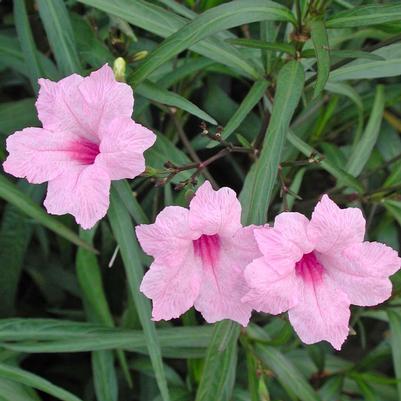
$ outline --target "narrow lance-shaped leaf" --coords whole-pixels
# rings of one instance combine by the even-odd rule
[[[0,319],[0,341],[5,342],[20,342],[33,341],[34,343],[49,342],[56,344],[62,341],[70,340],[75,342],[78,349],[82,346],[78,340],[90,340],[94,342],[104,339],[110,340],[116,344],[119,342],[125,343],[125,346],[129,346],[130,338],[132,347],[144,347],[145,343],[145,336],[143,331],[120,328],[112,328],[104,325],[56,319],[26,318],[10,318],[8,319]],[[204,326],[186,327],[174,327],[162,328],[157,330],[161,344],[167,347],[204,347],[208,344],[213,331],[213,327],[209,325]]]
[[[23,266],[24,266],[25,254],[30,243],[34,227],[29,217],[21,210],[17,208],[12,204],[9,203],[5,205],[0,226],[0,258],[2,266],[1,269],[2,273],[0,277],[0,314],[2,317],[15,315],[14,309],[16,297]],[[43,197],[45,187],[38,185],[31,185],[22,179],[17,185],[27,198],[31,199],[35,202],[40,202]]]
[[[194,104],[185,98],[174,92],[169,91],[158,86],[150,81],[145,81],[135,88],[135,91],[139,94],[150,100],[163,104],[176,107],[186,111],[191,114],[197,116],[197,117],[210,123],[211,124],[217,125],[217,122],[209,115]]]
[[[34,388],[44,392],[60,400],[67,401],[83,401],[71,393],[55,385],[39,376],[22,369],[4,364],[0,362],[0,377],[9,380],[23,384]]]
[[[114,324],[104,291],[100,269],[95,255],[83,249],[79,249],[77,254],[76,263],[76,270],[78,279],[82,293],[82,298],[86,315],[90,321],[97,323],[102,323],[113,328]],[[94,383],[96,394],[98,401],[116,401],[117,397],[117,385],[116,374],[113,355],[112,351],[99,351],[92,353],[92,368],[94,379]],[[95,229],[90,230],[81,230],[80,237],[91,244],[95,233]],[[124,355],[120,350],[119,355],[124,367]]]
[[[255,82],[244,99],[239,107],[233,115],[225,126],[222,132],[221,131],[221,136],[224,140],[230,137],[233,132],[237,129],[253,108],[259,101],[264,95],[269,84],[269,82],[265,80],[261,80]],[[216,146],[219,144],[212,142],[206,147],[211,148]]]
[[[76,47],[74,35],[66,6],[63,0],[38,0],[39,12],[49,40],[50,45],[54,53],[59,69],[65,76],[76,72],[80,72],[81,67]]]
[[[398,397],[401,398],[401,316],[399,312],[395,310],[388,309],[388,315],[391,332],[391,336],[390,340],[393,358],[393,363],[395,374],[397,381],[397,385]]]
[[[350,50],[338,49],[332,50],[334,49],[330,49],[330,54],[332,57],[345,58],[363,58],[373,60],[383,60],[384,58],[376,54],[364,51],[351,49]]]
[[[303,401],[319,401],[320,398],[307,381],[290,361],[286,357],[286,356],[275,348],[270,346],[256,346],[255,352],[265,366],[273,371],[284,388],[291,397],[293,399],[297,398]]]
[[[328,38],[325,26],[323,19],[319,18],[312,21],[311,26],[311,35],[317,59],[317,78],[314,90],[314,97],[317,97],[324,88],[329,76],[330,66],[330,59]]]
[[[295,55],[296,51],[294,46],[290,44],[286,43],[276,42],[269,42],[261,40],[253,39],[245,39],[239,38],[241,39],[229,39],[228,42],[232,44],[244,47],[254,48],[268,50],[283,52],[287,53],[291,55]]]
[[[299,101],[302,91],[304,83],[304,73],[302,65],[296,61],[291,61],[280,70],[277,81],[277,86],[274,100],[272,113],[260,156],[256,162],[252,167],[245,180],[244,186],[240,198],[243,205],[243,222],[246,224],[264,224],[274,185],[276,181],[282,151],[291,120]]]
[[[159,46],[151,54],[139,68],[135,72],[132,77],[133,83],[139,83],[155,70],[176,55],[202,39],[212,35],[217,32],[247,23],[255,22],[265,20],[275,20],[295,22],[294,17],[288,9],[272,1],[266,0],[235,0],[208,10],[178,31],[169,37]]]
[[[230,379],[232,379],[231,375],[235,374],[235,369],[237,352],[236,345],[240,330],[238,324],[228,320],[216,324],[211,342],[208,348],[204,367],[203,368],[202,375],[195,401],[208,401],[213,399],[221,401],[226,401],[231,399]]]
[[[335,177],[342,183],[355,189],[360,193],[364,192],[364,189],[357,179],[345,171],[339,168],[332,164],[323,157],[322,157],[319,163],[321,167]],[[288,141],[296,148],[306,156],[309,157],[313,155],[319,159],[319,153],[313,148],[294,134],[293,132],[289,131],[287,135]]]
[[[345,96],[349,98],[355,105],[357,109],[358,117],[358,121],[354,136],[355,141],[359,141],[363,129],[364,115],[364,108],[362,100],[360,96],[356,90],[350,85],[346,83],[336,82],[327,82],[325,88],[327,91]]]
[[[329,28],[346,28],[367,26],[380,24],[393,21],[399,21],[401,18],[401,4],[374,4],[354,8],[337,13],[330,18],[325,25]]]
[[[79,246],[81,246],[89,250],[94,251],[93,247],[81,240],[77,234],[61,223],[56,218],[49,215],[21,191],[17,186],[13,184],[3,176],[0,176],[0,198],[1,198],[14,205],[19,209],[32,218],[49,229],[73,243]]]
[[[30,67],[27,69],[32,87],[36,93],[38,90],[38,80],[43,74],[40,65],[36,46],[32,34],[25,4],[25,0],[14,0],[14,13],[15,23],[19,40],[26,64]]]
[[[131,216],[137,224],[149,224],[148,218],[142,208],[138,201],[134,195],[127,181],[125,180],[120,180],[113,183],[115,189],[128,211]]]
[[[330,72],[329,81],[337,81],[363,79],[368,79],[397,76],[401,74],[401,43],[397,43],[380,48],[371,53],[382,58],[382,60],[374,60],[358,59]]]
[[[113,0],[112,2],[108,0],[79,0],[80,2],[100,9],[108,13],[115,15],[140,28],[153,33],[162,37],[168,37],[185,25],[189,21],[150,2],[141,0],[132,0],[128,2],[124,0]],[[232,46],[213,36],[191,46],[190,49],[210,59],[227,66],[233,67],[242,71],[247,75],[255,77],[258,73],[251,61],[245,59],[239,51]]]
[[[120,249],[128,281],[130,292],[135,304],[140,321],[143,328],[149,353],[156,378],[163,401],[169,401],[169,396],[166,379],[161,356],[160,344],[158,340],[154,323],[151,319],[151,310],[149,301],[140,293],[139,289],[143,274],[143,267],[141,263],[140,252],[139,246],[136,240],[135,235],[130,216],[122,201],[114,187],[112,186],[109,212],[108,214],[112,229]]]
[[[378,137],[383,116],[385,98],[384,97],[384,87],[381,85],[377,85],[374,103],[365,131],[362,136],[360,141],[355,145],[346,167],[348,173],[354,176],[358,176],[362,171],[369,158],[376,143]]]

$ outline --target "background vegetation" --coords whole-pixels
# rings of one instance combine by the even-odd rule
[[[349,0],[235,0],[153,0],[16,0],[0,2],[0,159],[5,159],[5,137],[18,129],[39,124],[34,106],[38,76],[55,80],[75,72],[85,74],[122,56],[127,64],[125,79],[135,90],[135,119],[158,133],[157,144],[147,152],[147,176],[113,185],[109,215],[91,232],[79,232],[71,216],[56,217],[47,215],[41,205],[46,187],[15,180],[3,173],[0,177],[1,214],[0,239],[0,401],[77,400],[115,401],[119,400],[274,401],[401,400],[401,275],[395,274],[393,297],[384,304],[372,309],[353,308],[352,334],[340,353],[325,343],[303,346],[285,318],[256,314],[246,330],[229,321],[207,326],[193,310],[178,320],[154,324],[150,319],[150,302],[138,292],[138,284],[150,259],[141,253],[133,234],[133,224],[152,221],[159,210],[168,204],[186,205],[195,184],[206,177],[220,186],[230,186],[240,193],[246,224],[270,222],[280,210],[293,209],[309,215],[319,196],[326,191],[341,205],[355,205],[363,209],[368,223],[368,240],[379,240],[399,250],[401,215],[401,7],[400,2]],[[208,168],[196,166],[201,159]]]

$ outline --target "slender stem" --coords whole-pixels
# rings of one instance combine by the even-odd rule
[[[193,148],[184,131],[182,127],[176,117],[175,113],[170,113],[171,116],[178,133],[180,139],[188,153],[194,161],[198,163],[202,163],[199,157]],[[207,169],[202,169],[202,174],[211,182],[212,186],[217,187],[217,183],[216,182]]]

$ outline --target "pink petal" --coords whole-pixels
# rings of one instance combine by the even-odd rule
[[[236,321],[245,327],[248,323],[251,315],[251,305],[241,302],[241,298],[247,293],[248,289],[243,274],[246,265],[251,261],[253,256],[249,251],[249,247],[255,251],[255,255],[259,256],[253,239],[252,228],[249,229],[241,229],[236,236],[231,239],[221,238],[221,246],[218,259],[214,265],[203,268],[203,275],[199,295],[195,302],[195,308],[200,311],[207,322],[212,323],[225,319],[230,319]]]
[[[69,168],[77,163],[73,158],[68,145],[77,139],[74,135],[68,132],[57,132],[53,133],[41,128],[27,128],[10,135],[7,139],[7,149],[9,155],[3,165],[6,172],[20,178],[25,178],[31,183],[42,183],[46,181],[51,180],[62,174]]]
[[[111,120],[117,117],[131,117],[133,109],[133,98],[132,89],[126,84],[117,82],[110,67],[106,65],[84,78],[75,74],[56,82],[40,78],[39,83],[41,87],[36,105],[40,119],[45,129],[53,131],[67,131],[94,142],[99,142],[100,134],[103,130],[103,126],[109,124]]]
[[[79,90],[79,85],[83,82],[84,78],[76,74],[73,74],[57,82],[54,82],[47,79],[39,79],[40,88],[36,106],[39,118],[46,130],[57,132],[68,132],[91,141],[98,141],[97,133],[90,126],[88,121],[91,111],[87,104],[84,100]]]
[[[331,343],[335,349],[339,350],[348,335],[349,329],[348,327],[350,315],[350,302],[346,294],[339,289],[335,285],[328,276],[324,276],[323,281],[317,284],[312,282],[304,282],[302,294],[301,298],[298,304],[289,310],[289,318],[292,325],[302,341],[307,344],[312,344],[320,341],[325,340]]]
[[[303,255],[303,250],[296,244],[286,238],[286,236],[274,228],[265,227],[254,231],[254,234],[260,250],[264,256],[266,262],[275,270],[280,274],[282,274],[295,271],[295,263],[301,259]]]
[[[97,221],[104,217],[109,206],[110,179],[107,173],[95,163],[95,164],[87,166],[75,166],[68,169],[65,173],[50,181],[48,185],[47,195],[44,204],[49,214],[60,215],[70,212],[75,218],[77,223],[81,225],[85,230],[93,227]]]
[[[351,208],[341,209],[325,194],[316,206],[312,216],[311,221],[308,227],[308,237],[315,244],[315,248],[318,252],[327,253],[331,252],[336,253],[352,244],[359,243],[363,241],[365,230],[365,220],[360,209],[356,208]]]
[[[154,257],[158,263],[174,266],[180,265],[184,262],[190,249],[192,251],[192,234],[189,228],[188,219],[189,211],[184,208],[176,206],[168,206],[159,213],[154,224],[145,225],[143,224],[136,227],[136,232],[139,242],[146,253]]]
[[[312,252],[314,248],[314,244],[309,240],[307,233],[307,228],[309,224],[309,220],[303,215],[299,213],[293,212],[283,212],[276,217],[274,223],[274,229],[281,233],[287,240],[291,241],[297,245],[303,252],[305,254]]]
[[[99,161],[108,172],[111,179],[116,180],[127,178],[133,178],[145,171],[145,160],[143,155],[144,151],[154,144],[156,137],[153,132],[127,117],[123,117],[114,119],[105,127],[100,145],[100,150]]]
[[[352,304],[363,306],[372,306],[383,302],[391,296],[392,288],[392,283],[387,277],[395,272],[401,267],[401,260],[395,251],[383,244],[372,242],[366,242],[353,245],[337,255],[322,255],[318,257],[325,269],[337,286],[343,290],[348,296]]]
[[[298,303],[300,294],[300,288],[302,288],[302,283],[296,275],[294,270],[281,275],[274,270],[265,260],[265,258],[257,258],[247,266],[244,273],[246,281],[250,289],[248,293],[242,298],[242,302],[248,302],[256,311],[274,314],[279,314],[287,311]]]
[[[215,192],[210,183],[207,181],[199,187],[190,203],[190,211],[189,218],[191,229],[201,234],[205,234],[209,235],[218,234],[225,236],[231,236],[242,227],[240,222],[241,216],[241,206],[234,191],[229,188],[224,187]]]
[[[164,265],[154,262],[145,275],[141,284],[140,289],[147,297],[153,300],[153,305],[152,316],[153,320],[167,320],[178,317],[192,307],[199,292],[200,282],[200,272],[201,266],[192,258],[188,254],[189,258],[181,264],[173,267]]]
[[[377,277],[387,277],[392,275],[398,271],[401,267],[401,259],[396,251],[383,243],[366,241],[362,243],[353,245],[345,249],[343,254],[350,260],[356,261],[357,265],[354,265],[355,271],[364,272],[369,275]]]
[[[134,101],[132,88],[127,84],[116,81],[113,70],[106,64],[98,70],[91,73],[79,86],[79,90],[84,100],[92,112],[88,116],[90,126],[98,132],[100,137],[109,123],[116,117],[124,117],[131,118],[133,111]]]

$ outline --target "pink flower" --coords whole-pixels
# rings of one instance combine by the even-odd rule
[[[245,278],[251,289],[243,299],[259,311],[275,314],[289,311],[289,319],[302,341],[309,344],[324,340],[330,342],[335,349],[340,349],[349,332],[350,304],[365,306],[377,305],[390,297],[392,288],[391,282],[388,277],[396,272],[401,266],[401,260],[394,250],[378,242],[364,242],[365,221],[360,210],[356,208],[341,209],[325,195],[315,208],[310,221],[300,213],[283,213],[277,216],[273,228],[265,228],[255,231],[256,240],[263,255],[245,268]]]
[[[137,226],[136,232],[141,245],[146,253],[154,257],[154,261],[142,282],[140,289],[147,297],[153,299],[153,320],[167,320],[178,317],[194,305],[197,310],[201,312],[206,321],[211,323],[224,319],[232,319],[246,326],[251,314],[251,306],[241,303],[241,298],[246,294],[247,288],[243,275],[244,267],[260,254],[255,241],[252,227],[242,227],[240,220],[241,214],[241,207],[234,191],[226,187],[217,191],[213,190],[209,182],[205,182],[197,191],[188,208],[173,206],[167,207],[160,212],[154,224]]]
[[[59,214],[71,213],[83,228],[90,228],[106,214],[109,204],[109,193],[111,180],[136,177],[145,170],[143,152],[155,142],[155,135],[148,129],[134,122],[131,118],[134,102],[132,90],[127,84],[117,82],[110,67],[106,65],[84,78],[75,74],[56,82],[40,78],[39,83],[41,87],[36,105],[43,128],[27,128],[12,135],[7,139],[7,149],[9,155],[3,166],[5,171],[19,178],[25,178],[31,183],[39,184],[48,181],[47,195],[44,204],[50,214]]]

